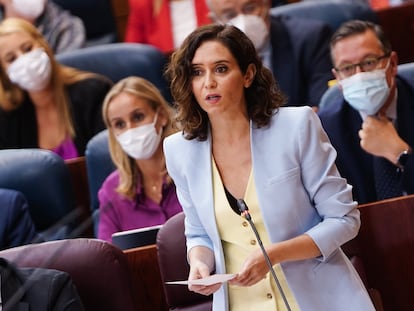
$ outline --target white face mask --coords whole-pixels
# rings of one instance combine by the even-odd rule
[[[39,91],[44,89],[50,82],[52,69],[50,60],[46,52],[40,47],[18,57],[8,68],[7,71],[10,80],[14,83],[18,85],[23,89],[27,91]]]
[[[238,16],[230,20],[228,24],[235,26],[245,33],[247,36],[253,43],[258,52],[264,45],[268,36],[268,29],[264,21],[261,17],[254,15],[249,15],[239,14]]]
[[[386,75],[386,69],[380,69],[369,72],[360,72],[348,78],[338,81],[342,87],[345,100],[355,109],[369,115],[375,115],[385,103],[390,93],[390,89],[387,82]]]
[[[23,17],[30,19],[35,19],[39,17],[43,12],[45,8],[47,0],[12,0],[12,5],[17,13],[21,15]]]
[[[162,130],[157,134],[155,126],[157,120],[158,112],[155,116],[153,123],[152,123],[129,129],[116,137],[122,148],[128,155],[135,159],[147,159],[151,157],[155,152],[158,147],[161,140]]]

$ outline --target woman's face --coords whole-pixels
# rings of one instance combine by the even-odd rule
[[[152,123],[154,121],[156,112],[152,108],[145,99],[140,98],[135,95],[126,92],[122,92],[114,97],[110,102],[107,109],[107,120],[109,121],[110,127],[116,137],[129,129]],[[166,118],[159,112],[155,126],[157,130],[158,134],[161,128],[161,127],[166,125]]]
[[[211,117],[219,113],[238,111],[244,113],[246,110],[244,88],[249,87],[254,77],[253,65],[249,65],[246,75],[242,73],[236,60],[229,50],[221,43],[217,41],[205,41],[196,51],[192,63],[192,91],[198,103],[205,112]]]
[[[1,65],[6,72],[8,67],[20,56],[33,50],[41,47],[39,43],[34,40],[30,35],[24,32],[17,32],[6,35],[0,36],[0,61]]]

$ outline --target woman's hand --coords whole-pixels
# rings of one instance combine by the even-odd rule
[[[214,271],[214,254],[211,249],[202,246],[198,246],[191,249],[188,255],[189,256],[190,266],[189,281],[207,277],[210,275],[211,271]],[[219,284],[208,285],[210,286],[200,285],[196,285],[190,284],[188,287],[190,291],[193,291],[203,295],[209,296],[215,292],[220,288],[222,284],[218,283]]]
[[[299,260],[314,258],[321,255],[321,252],[311,237],[306,234],[301,235],[288,240],[272,244],[266,247],[266,251],[269,257],[272,266],[286,261]],[[236,277],[229,281],[229,284],[241,286],[251,286],[264,279],[269,271],[266,261],[261,249],[257,249],[249,255],[243,265],[241,270]]]
[[[201,261],[197,260],[198,261],[193,262],[190,268],[189,280],[194,280],[202,278],[207,277],[210,275],[210,270],[208,266],[208,265]],[[202,285],[198,285],[190,284],[188,287],[190,291],[193,291],[203,295],[209,296],[218,290],[222,284],[218,282],[218,284],[209,285],[209,286]]]
[[[240,286],[250,286],[255,284],[265,278],[266,275],[269,271],[265,258],[261,250],[260,249],[253,252],[246,260],[243,265],[241,270],[236,277],[229,281],[230,284]]]

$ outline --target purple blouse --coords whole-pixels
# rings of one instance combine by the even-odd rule
[[[119,172],[116,170],[108,176],[102,185],[98,193],[98,197],[100,205],[100,209],[98,230],[98,238],[110,242],[112,241],[111,235],[116,232],[163,224],[172,216],[182,211],[181,206],[176,195],[175,185],[164,182],[162,192],[162,199],[159,205],[145,196],[140,181],[137,187],[137,195],[135,199],[131,200],[122,196],[115,190],[119,183]]]
[[[78,153],[75,145],[72,139],[70,137],[66,139],[59,145],[59,146],[51,150],[54,152],[64,159],[65,160],[74,158],[78,157]]]

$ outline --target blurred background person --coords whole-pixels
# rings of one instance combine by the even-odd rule
[[[329,26],[319,21],[285,16],[272,17],[270,14],[271,0],[206,0],[210,11],[210,17],[217,23],[225,23],[234,25],[246,33],[254,44],[265,66],[272,71],[281,89],[288,97],[287,106],[299,106],[308,105],[317,109],[320,99],[328,87],[328,83],[333,77],[331,71],[332,66],[329,51],[329,40],[332,32]]]
[[[64,10],[51,0],[0,0],[0,20],[6,18],[14,17],[24,19],[34,25],[44,37],[55,54],[69,51],[84,47],[86,40],[86,31],[83,23],[81,19]]]
[[[105,96],[112,84],[110,80],[102,76],[63,66],[56,62],[52,51],[43,37],[33,25],[23,19],[9,18],[0,22],[0,149],[19,148],[39,148],[51,150],[55,152],[65,159],[73,158],[84,154],[86,143],[97,133],[105,128],[100,111]]]
[[[318,113],[322,123],[338,153],[336,162],[339,170],[353,187],[354,197],[360,204],[414,193],[414,162],[412,154],[412,146],[414,146],[413,124],[414,116],[414,82],[398,76],[398,55],[392,48],[390,42],[379,25],[366,21],[355,20],[344,23],[334,34],[331,41],[331,53],[334,66],[333,71],[343,95],[323,106]]]
[[[173,132],[171,125],[172,109],[155,86],[147,80],[137,77],[130,77],[117,82],[106,97],[103,106],[103,117],[109,132],[109,146],[111,157],[117,169],[107,177],[98,193],[100,208],[98,231],[98,238],[110,241],[112,234],[116,232],[163,224],[168,219],[182,210],[177,198],[174,185],[166,170],[163,143],[164,138]]]
[[[211,23],[211,21],[208,15],[208,11],[205,0],[129,0],[129,14],[126,28],[125,39],[126,42],[135,42],[153,45],[165,53],[170,53],[181,44],[185,37],[198,26]]]

